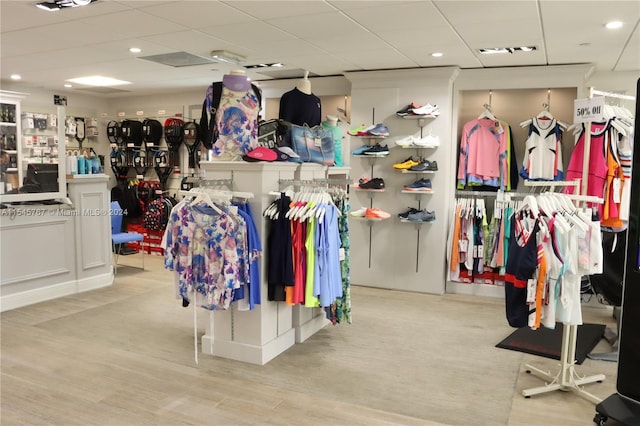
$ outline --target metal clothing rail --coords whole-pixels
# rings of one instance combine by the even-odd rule
[[[620,99],[635,101],[636,97],[635,96],[627,95],[622,94],[613,92],[602,91],[591,88],[590,89],[590,98],[594,95]]]

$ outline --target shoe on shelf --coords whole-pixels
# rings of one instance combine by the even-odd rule
[[[421,163],[408,169],[408,171],[418,172],[433,171],[437,171],[438,169],[437,164],[435,161],[423,160]]]
[[[407,211],[400,213],[397,216],[401,219],[407,219],[408,215],[411,214],[419,212],[420,210],[413,208],[409,208]]]
[[[383,211],[378,208],[367,208],[364,217],[370,219],[378,219],[376,220],[386,219],[390,218],[391,215],[388,213]]]
[[[359,209],[354,211],[349,212],[351,213],[349,214],[354,217],[364,217],[367,209],[366,207],[363,207]]]
[[[415,213],[412,213],[407,216],[407,220],[411,222],[428,222],[426,223],[434,222],[436,219],[435,212],[433,211],[427,211],[426,209]]]
[[[348,134],[352,136],[357,136],[359,132],[363,131],[367,126],[366,126],[363,124],[358,127],[354,129],[350,130],[347,131]]]
[[[395,164],[393,164],[393,168],[397,170],[406,170],[410,168],[419,164],[419,162],[414,160],[412,156],[410,156],[410,157],[403,161]]]
[[[353,156],[354,155],[363,155],[365,151],[369,150],[372,147],[368,145],[362,145],[351,152]]]
[[[383,146],[379,144],[375,144],[375,145],[371,147],[367,150],[362,153],[365,155],[385,155],[389,153],[389,149],[387,144]]]
[[[405,185],[403,188],[408,191],[421,192],[432,192],[432,187],[431,180],[429,179],[420,179],[410,184]]]
[[[386,137],[389,136],[389,130],[387,126],[382,123],[379,123],[372,127],[373,128],[363,130],[363,132],[367,132],[370,135],[382,137]]]
[[[404,108],[395,113],[399,116],[405,116],[413,114],[413,110],[422,107],[414,102],[412,102]]]
[[[429,135],[423,138],[417,139],[414,142],[417,147],[434,148],[440,146],[439,136],[435,136]]]
[[[411,135],[397,140],[396,139],[395,143],[397,146],[404,147],[411,147],[416,145],[417,139],[413,136]]]
[[[415,115],[433,117],[437,117],[439,114],[439,107],[436,105],[426,104],[428,105],[420,106],[422,107],[412,109],[412,113]]]
[[[359,185],[360,190],[361,189],[376,190],[381,190],[385,188],[385,183],[383,179],[381,178],[372,178],[372,179],[365,182],[361,182]]]

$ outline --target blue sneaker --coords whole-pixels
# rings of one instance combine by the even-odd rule
[[[389,130],[387,126],[382,123],[378,123],[374,128],[370,129],[369,128],[367,132],[371,135],[378,136],[389,136]]]
[[[362,145],[362,146],[352,151],[352,155],[364,155],[365,151],[371,149],[371,146],[367,145]]]
[[[410,184],[408,184],[404,186],[404,190],[410,191],[421,192],[432,192],[432,185],[430,179],[420,179]]]

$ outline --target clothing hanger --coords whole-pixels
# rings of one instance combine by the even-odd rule
[[[484,104],[483,107],[484,107],[484,111],[478,116],[478,119],[489,119],[495,121],[497,121],[496,117],[492,114],[491,110],[491,106],[488,104]]]
[[[197,196],[189,203],[192,204],[197,204],[202,202],[203,203],[210,207],[215,211],[220,214],[222,214],[223,213],[221,209],[217,206],[216,206],[207,192],[203,191],[197,191]]]

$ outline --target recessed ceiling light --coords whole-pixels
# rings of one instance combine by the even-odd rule
[[[433,57],[442,57],[443,55],[443,53],[439,52],[435,52],[430,55]]]
[[[98,76],[89,76],[85,77],[81,77],[77,78],[69,79],[67,81],[80,84],[92,86],[114,86],[118,85],[131,84],[131,82],[116,79],[108,77]]]
[[[128,50],[132,53],[138,53],[142,52],[142,49],[137,47],[132,47]]]
[[[537,50],[536,46],[520,46],[516,47],[511,47],[489,48],[483,48],[478,50],[482,54],[512,54],[518,52],[524,52],[529,53]]]
[[[13,74],[9,77],[13,80],[19,80],[21,79],[21,75],[17,74]]]
[[[612,21],[607,23],[606,22],[605,27],[608,29],[618,29],[622,27],[623,25],[624,24],[620,21]]]
[[[72,88],[74,86],[71,84],[64,84],[64,87],[68,88]]]

